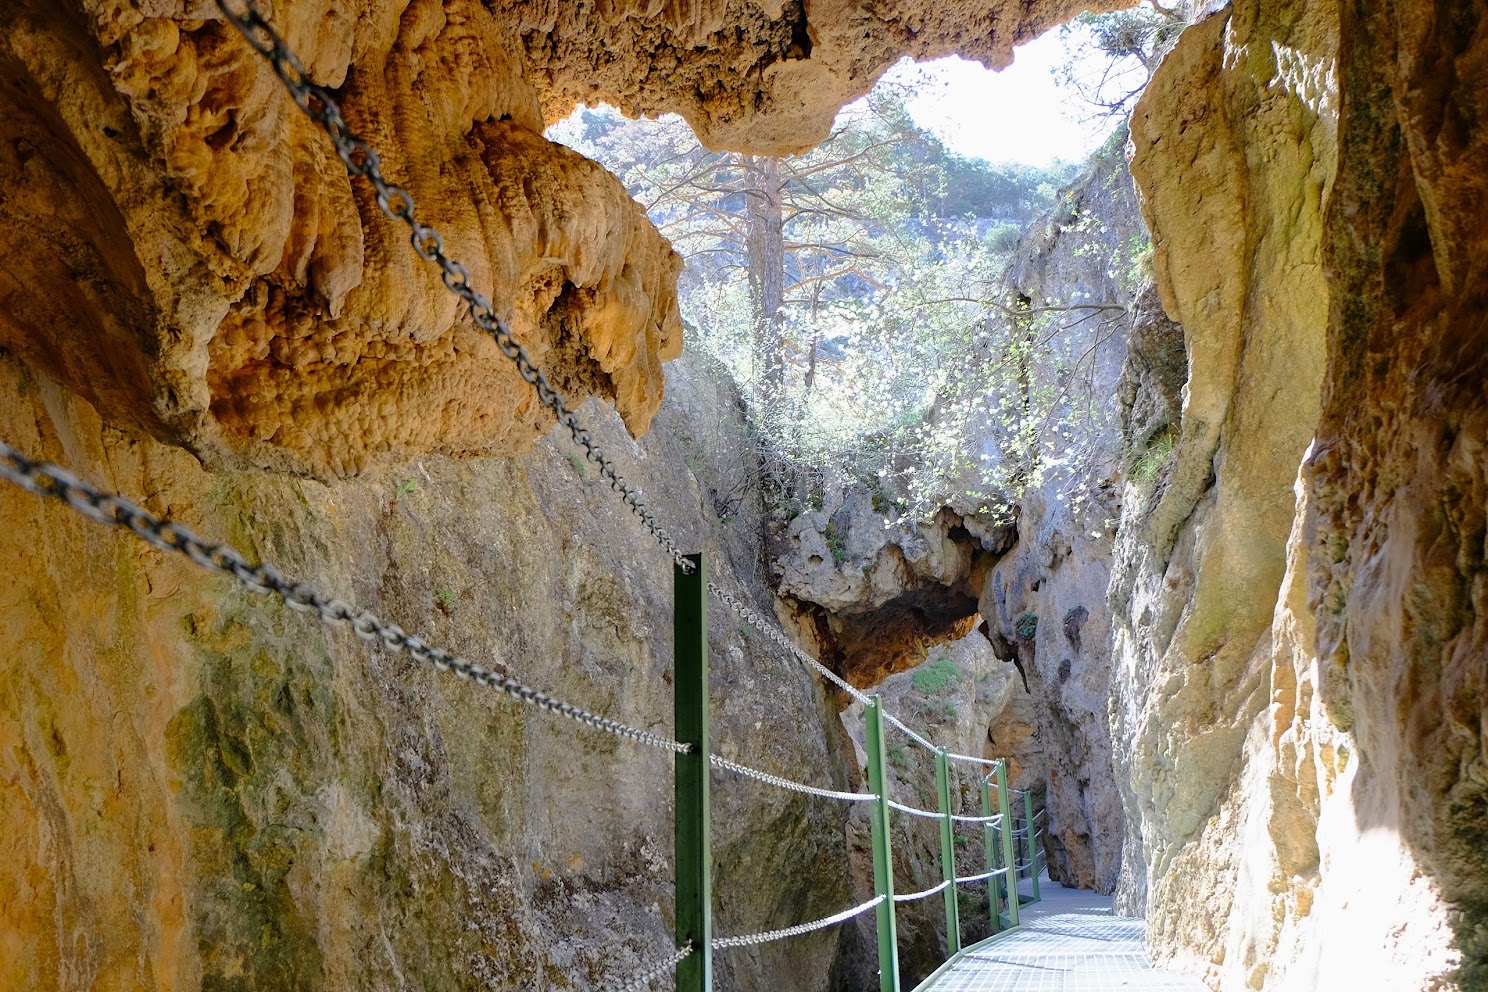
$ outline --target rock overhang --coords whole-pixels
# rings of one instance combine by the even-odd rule
[[[458,455],[516,453],[552,423],[519,375],[378,209],[370,188],[349,178],[324,135],[294,107],[270,70],[206,0],[167,3],[22,0],[0,13],[0,193],[9,266],[0,283],[0,344],[95,405],[110,422],[188,447],[208,464],[333,477],[430,452]],[[314,1],[263,5],[313,77],[336,92],[349,125],[379,148],[388,174],[413,192],[421,221],[434,225],[536,359],[575,402],[592,395],[612,401],[633,432],[643,433],[662,401],[664,363],[682,348],[675,284],[682,262],[612,175],[542,136],[543,125],[582,103],[609,102],[632,114],[681,113],[709,146],[772,154],[804,150],[824,137],[838,108],[865,93],[894,60],[958,54],[1000,67],[1014,47],[1087,6],[1072,1],[869,4],[860,0],[645,0],[586,3],[449,0]]]

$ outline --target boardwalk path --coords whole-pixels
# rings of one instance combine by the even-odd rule
[[[969,953],[931,985],[927,992],[1142,992],[1208,992],[1198,979],[1152,968],[1144,955],[1145,921],[1111,916],[1111,898],[1046,882],[1042,885],[1042,902],[1023,908],[1021,930]]]

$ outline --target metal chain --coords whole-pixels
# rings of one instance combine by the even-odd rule
[[[515,699],[606,732],[650,746],[686,754],[692,746],[625,725],[563,701],[439,647],[341,599],[326,597],[307,584],[289,579],[271,564],[250,565],[242,554],[228,545],[205,543],[184,526],[155,516],[123,497],[97,489],[61,467],[49,463],[32,461],[5,442],[0,440],[0,477],[36,494],[60,500],[91,520],[124,528],[154,546],[183,554],[201,567],[231,577],[254,592],[273,595],[297,612],[317,614],[326,625],[348,624],[363,641],[380,642],[388,649],[407,653],[416,660],[499,691]]]
[[[899,803],[893,800],[888,800],[887,805],[894,809],[904,813],[931,819],[942,819],[943,815],[938,812],[934,812],[917,808]]]
[[[885,711],[884,716],[886,721],[924,748],[932,752],[938,752],[938,748],[924,737],[920,735],[889,712]]]
[[[871,704],[870,698],[795,645],[784,633],[726,590],[711,581],[707,584],[709,591],[748,623],[766,636],[787,652],[813,669],[866,706]]]
[[[865,694],[795,645],[785,634],[727,591],[710,581],[708,585],[709,591],[749,624],[758,630],[787,652],[801,661],[864,705],[871,705],[871,699]],[[933,744],[907,726],[886,709],[884,715],[885,720],[925,748],[933,752],[938,750]]]
[[[693,952],[693,942],[689,941],[668,959],[637,975],[627,984],[611,991],[614,992],[636,992],[648,986],[651,981],[675,970],[677,966]]]
[[[989,767],[995,768],[1000,762],[999,760],[986,759],[947,751],[945,756],[951,760],[980,764]]]
[[[692,564],[644,504],[640,492],[620,476],[613,461],[605,455],[519,341],[515,340],[506,322],[494,310],[489,299],[471,286],[468,268],[446,254],[441,233],[416,219],[414,198],[408,190],[389,182],[382,173],[379,154],[365,141],[351,132],[330,92],[311,81],[302,64],[260,12],[254,0],[242,0],[242,12],[232,9],[228,0],[216,0],[220,10],[259,54],[266,58],[298,107],[326,132],[349,173],[367,179],[375,189],[377,205],[391,219],[405,223],[411,230],[410,243],[420,258],[439,267],[444,286],[467,304],[474,322],[492,337],[501,353],[514,363],[523,379],[534,388],[541,403],[551,410],[631,511],[684,572],[691,572]]]
[[[1001,815],[997,814],[985,816],[972,816],[955,814],[951,814],[950,817],[953,821],[969,823],[977,823],[987,825],[994,825],[1001,820]]]
[[[864,794],[824,789],[800,783],[775,775],[757,770],[714,754],[710,754],[710,761],[712,765],[770,785],[804,794],[852,802],[875,801],[879,798],[876,794]]]
[[[927,898],[945,889],[951,884],[950,880],[946,880],[932,888],[918,892],[903,895],[895,894],[892,900],[896,903],[907,903]]]
[[[761,944],[808,933],[845,921],[874,908],[884,901],[885,895],[879,895],[871,900],[853,908],[823,919],[782,929],[742,936],[713,939],[712,946],[714,950]]]
[[[963,878],[957,878],[956,882],[960,884],[977,882],[986,880],[998,875],[1006,873],[1008,868],[1002,868]]]

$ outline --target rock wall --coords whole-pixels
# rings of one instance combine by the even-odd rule
[[[671,761],[664,752],[629,745],[367,645],[71,511],[8,486],[0,495],[0,560],[9,563],[0,619],[7,640],[0,717],[0,989],[577,989],[613,985],[671,949]],[[184,451],[108,427],[89,404],[7,356],[0,360],[0,435],[142,500],[144,505],[315,581],[475,659],[502,661],[517,678],[633,724],[665,733],[671,725],[669,563],[585,463],[545,439],[521,460],[421,458],[396,471],[328,484],[254,472],[210,472]],[[842,807],[728,778],[714,788],[719,933],[748,932],[836,911],[850,899]],[[674,364],[671,400],[643,445],[627,440],[617,417],[586,408],[600,441],[622,459],[684,542],[714,553],[714,575],[761,605],[767,594],[750,576],[758,556],[758,504],[736,507],[738,525],[723,528],[710,507],[707,473],[749,455],[729,391]],[[848,785],[838,714],[811,676],[718,617],[712,627],[716,742],[722,754],[803,780]],[[719,957],[720,988],[820,990],[838,952],[832,932]],[[688,457],[703,465],[701,486],[686,469]]]
[[[1047,802],[1046,847],[1051,879],[1110,894],[1121,870],[1124,826],[1121,799],[1111,761],[1112,744],[1107,714],[1111,679],[1110,622],[1105,593],[1120,503],[1114,482],[1122,472],[1119,420],[1109,404],[1127,357],[1132,295],[1141,281],[1147,240],[1124,155],[1123,131],[1093,157],[1084,174],[1066,190],[1054,212],[1025,232],[1003,281],[1006,300],[1025,302],[1033,310],[1055,307],[1036,324],[1038,336],[1050,340],[1050,355],[1043,363],[1043,388],[1062,391],[1059,414],[1073,417],[1075,434],[1052,424],[1042,434],[1050,464],[1019,502],[1015,542],[986,577],[978,603],[985,630],[1000,656],[1015,659],[1027,677],[1031,723],[1041,739],[1046,771],[1037,784]],[[1065,310],[1082,304],[1104,306],[1108,310]]]
[[[1447,988],[1484,986],[1484,646],[1484,242],[1476,217],[1485,139],[1475,117],[1488,92],[1481,4],[1351,6],[1302,2],[1238,2],[1189,29],[1161,66],[1132,120],[1133,168],[1154,234],[1157,283],[1167,314],[1181,325],[1189,366],[1175,448],[1149,480],[1129,479],[1110,593],[1118,658],[1112,725],[1132,837],[1138,838],[1147,876],[1123,878],[1121,903],[1146,905],[1154,955],[1206,975],[1218,990]],[[1171,390],[1130,388],[1130,432]]]

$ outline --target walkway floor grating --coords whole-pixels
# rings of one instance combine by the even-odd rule
[[[1209,992],[1199,979],[1155,969],[1148,963],[1144,950],[1146,924],[1144,920],[1111,916],[1111,898],[1045,881],[1041,883],[1042,902],[1022,908],[1022,927],[1018,932],[965,955],[951,970],[940,977],[926,992],[1139,992]]]

